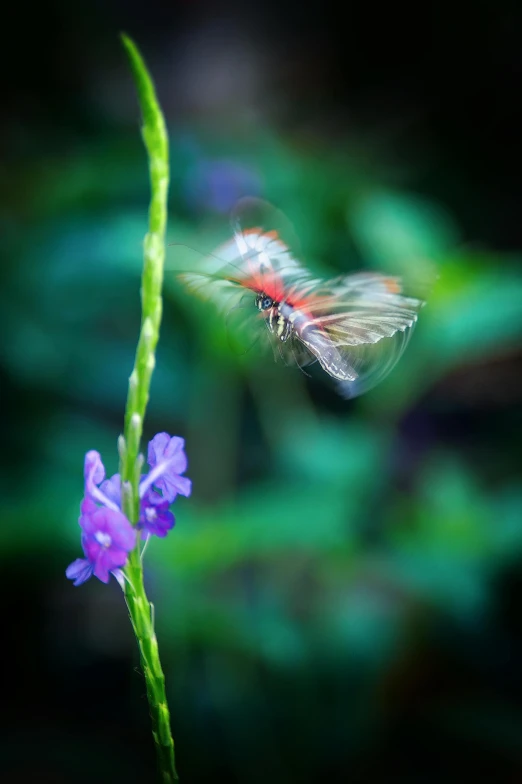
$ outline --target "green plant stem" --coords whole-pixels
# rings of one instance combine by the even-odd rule
[[[140,333],[133,370],[130,377],[124,424],[124,435],[119,439],[120,471],[122,482],[122,509],[134,526],[139,520],[139,482],[143,460],[139,453],[141,439],[152,374],[155,366],[155,352],[158,340],[162,313],[162,296],[169,173],[168,140],[164,119],[155,94],[154,86],[141,55],[132,40],[123,34],[122,40],[128,54],[137,88],[143,119],[143,138],[148,153],[151,190],[149,217],[149,229],[144,241],[144,260],[141,289],[142,316]],[[165,689],[165,679],[161,665],[154,627],[153,607],[145,594],[139,540],[136,549],[130,555],[124,571],[126,576],[124,592],[132,625],[138,642],[150,709],[153,736],[163,784],[169,784],[178,779],[175,767],[174,744],[170,727],[170,718]]]
[[[152,374],[155,364],[155,351],[158,340],[162,313],[162,292],[165,249],[165,234],[167,218],[167,198],[169,178],[168,139],[163,116],[156,97],[154,87],[145,65],[134,43],[126,36],[121,37],[128,52],[138,92],[144,122],[142,132],[148,155],[151,189],[151,197],[149,213],[149,230],[144,240],[144,261],[141,291],[142,313],[141,327],[134,367],[130,376],[124,426],[124,448],[120,450],[122,482],[127,483],[124,501],[124,510],[131,522],[137,522],[139,515],[138,487],[141,467],[138,460],[139,449]]]
[[[143,572],[139,555],[134,551],[125,570],[127,578],[126,583],[125,596],[132,623],[139,645],[141,664],[145,679],[154,739],[160,773],[163,784],[172,784],[178,777],[175,766],[174,745],[170,725],[170,717],[165,688],[165,680],[159,656],[158,645],[154,627],[154,608],[147,598],[143,582]]]

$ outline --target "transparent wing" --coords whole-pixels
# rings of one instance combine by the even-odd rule
[[[367,344],[355,347],[341,349],[350,365],[357,373],[357,377],[352,380],[340,380],[337,389],[343,397],[352,398],[362,394],[377,385],[392,371],[407,347],[413,331],[413,326],[403,332],[398,330],[391,338],[386,338],[375,344]]]
[[[247,271],[265,271],[270,274],[278,274],[285,280],[305,271],[296,259],[300,254],[299,244],[293,226],[283,213],[267,202],[257,198],[246,197],[239,200],[232,211],[231,222],[237,246]]]
[[[309,281],[298,285],[288,300],[295,310],[290,318],[299,334],[312,326],[317,328],[337,346],[354,346],[377,342],[384,338],[391,337],[398,331],[402,332],[412,327],[424,302],[419,298],[407,296],[403,293],[400,279],[374,273],[363,273],[355,275],[337,278],[327,282]]]
[[[306,331],[302,339],[308,351],[316,357],[322,367],[330,376],[338,381],[338,390],[344,397],[353,398],[374,387],[388,375],[398,362],[406,347],[413,331],[413,326],[404,331],[397,331],[392,337],[384,338],[376,343],[369,343],[352,346],[338,346],[324,333],[319,330]]]
[[[190,293],[202,299],[212,302],[219,312],[226,315],[234,308],[244,305],[243,298],[246,292],[241,282],[241,277],[236,268],[228,264],[222,265],[218,271],[211,271],[215,263],[214,258],[209,256],[204,261],[209,260],[206,270],[204,262],[198,265],[197,271],[178,274],[178,278],[185,286]],[[252,310],[255,306],[255,296],[252,292],[250,297]]]
[[[285,364],[290,367],[297,367],[302,369],[318,361],[317,356],[311,352],[295,333],[285,342],[278,341],[276,335],[271,335],[272,341],[277,347],[278,352]]]
[[[358,372],[351,362],[350,357],[347,353],[340,350],[326,333],[318,327],[313,325],[310,325],[302,329],[298,329],[295,334],[298,339],[302,342],[304,346],[319,362],[322,368],[331,376],[342,381],[355,381],[358,376]]]
[[[289,315],[297,336],[314,356],[329,375],[341,382],[339,391],[346,397],[354,397],[376,385],[392,370],[407,346],[417,319],[418,311],[424,304],[423,300],[403,295],[401,280],[374,273],[370,274],[363,273],[326,282],[310,282],[295,295],[300,304]]]
[[[257,293],[264,292],[276,300],[282,300],[290,280],[300,277],[307,278],[306,273],[294,256],[287,241],[295,248],[297,243],[291,224],[281,212],[262,200],[251,198],[243,198],[235,205],[231,218],[233,237],[199,262],[191,271],[178,276],[192,293],[211,301],[223,312],[227,312],[236,305],[245,291]]]

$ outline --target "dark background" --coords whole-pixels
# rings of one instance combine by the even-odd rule
[[[152,542],[145,563],[166,675],[181,777],[183,782],[464,782],[487,778],[513,783],[522,780],[522,484],[520,474],[522,363],[522,124],[520,119],[522,10],[516,2],[423,5],[247,3],[127,3],[14,5],[3,22],[0,145],[0,301],[3,331],[0,352],[3,464],[0,479],[0,550],[3,623],[0,773],[3,782],[149,782],[155,775],[144,685],[120,589],[93,581],[75,589],[64,577],[65,566],[80,554],[77,520],[84,451],[98,449],[112,474],[139,322],[139,277],[149,191],[135,93],[117,32],[124,30],[138,43],[155,79],[172,141],[169,240],[209,252],[228,236],[228,214],[237,197],[259,194],[281,208],[295,224],[305,260],[333,274],[368,267],[403,273],[430,259],[440,278],[404,357],[385,383],[359,400],[343,402],[323,379],[269,363],[254,348],[242,362],[230,352],[223,324],[167,274],[163,325],[146,435],[163,430],[186,437],[193,496],[176,502],[177,526],[165,542]],[[191,265],[198,253],[169,248],[170,268]]]

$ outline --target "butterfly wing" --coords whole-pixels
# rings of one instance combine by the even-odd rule
[[[250,261],[256,267],[263,267],[282,274],[294,272],[303,269],[296,259],[300,256],[299,245],[292,225],[283,213],[267,202],[257,198],[246,197],[239,200],[234,207],[231,217],[231,223],[239,252],[248,268]]]
[[[222,245],[212,254],[204,258],[193,271],[177,275],[191,292],[214,303],[223,312],[228,312],[231,307],[235,307],[245,292],[264,293],[276,300],[283,299],[288,280],[306,274],[290,248],[289,241],[295,247],[297,243],[290,223],[280,211],[260,199],[243,198],[236,205],[230,218],[234,234],[233,238]]]
[[[291,247],[298,248],[297,240],[291,224],[281,212],[266,202],[253,198],[244,198],[237,203],[232,213],[231,220],[234,236],[210,255],[204,258],[193,271],[177,276],[193,294],[212,302],[225,318],[230,329],[230,345],[243,345],[247,351],[261,333],[260,322],[264,322],[266,316],[255,309],[255,296],[263,292],[275,301],[282,301],[291,281],[304,281],[310,278],[296,259]],[[299,340],[291,339],[292,350],[287,352],[287,364],[304,365],[316,360]],[[284,355],[281,346],[277,346],[276,354]]]
[[[297,243],[292,226],[281,212],[262,200],[251,198],[243,198],[237,203],[232,213],[231,220],[234,236],[213,253],[202,259],[192,271],[179,274],[179,278],[191,293],[213,303],[226,320],[229,342],[234,353],[246,353],[263,333],[264,315],[255,308],[256,295],[263,292],[277,302],[284,297],[288,279],[307,275],[296,259],[287,242],[296,247]],[[289,355],[290,363],[301,365],[315,360],[300,342],[292,339],[293,350]],[[277,355],[283,355],[280,346],[273,346]]]
[[[339,381],[342,395],[352,397],[376,385],[394,367],[407,345],[423,302],[421,298],[405,296],[400,279],[376,273],[360,273],[324,281],[314,278],[300,265],[291,248],[298,248],[292,227],[282,213],[259,199],[246,198],[239,201],[232,214],[234,237],[209,256],[195,270],[178,276],[192,292],[212,302],[227,316],[233,311],[252,306],[253,321],[265,319],[262,313],[254,313],[255,295],[263,292],[277,302],[283,303],[279,310],[291,321],[293,331],[291,339],[278,343],[278,350],[287,364],[307,365],[317,360],[328,374]]]
[[[413,331],[413,326],[403,331],[398,331],[390,338],[385,338],[375,344],[366,344],[348,349],[340,349],[346,354],[351,366],[357,373],[357,377],[352,380],[339,380],[337,387],[339,393],[346,398],[353,398],[360,395],[376,386],[392,371],[407,347]]]
[[[227,315],[232,309],[243,306],[244,302],[245,289],[242,287],[240,278],[234,268],[227,264],[221,265],[219,271],[209,272],[215,263],[212,259],[206,268],[204,263],[198,265],[197,271],[180,273],[176,276],[185,286],[190,293],[204,300],[212,302],[222,314]]]
[[[393,368],[406,348],[423,301],[403,294],[400,280],[375,273],[361,273],[352,276],[337,278],[325,283],[318,281],[308,282],[296,287],[286,313],[292,324],[297,336],[329,375],[341,382],[341,393],[350,397],[360,394],[379,383]]]

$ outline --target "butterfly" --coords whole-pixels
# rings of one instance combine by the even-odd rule
[[[199,269],[178,276],[191,292],[213,302],[226,317],[239,308],[247,311],[250,323],[261,320],[276,351],[287,364],[303,368],[315,362],[336,382],[338,391],[345,397],[354,397],[376,385],[391,371],[406,348],[424,300],[404,293],[402,279],[375,272],[362,272],[325,279],[316,277],[297,260],[287,238],[293,231],[282,213],[260,199],[244,198],[237,204],[232,216],[233,237],[204,260]]]

